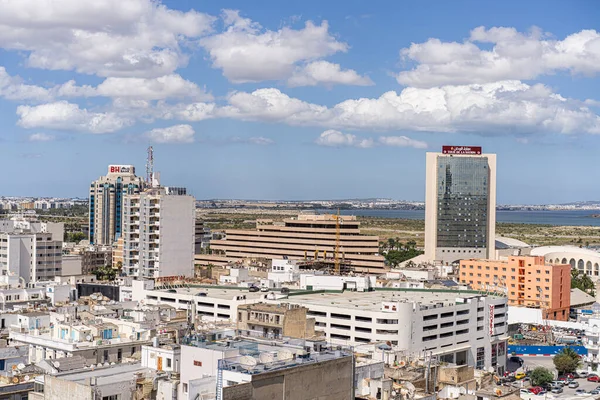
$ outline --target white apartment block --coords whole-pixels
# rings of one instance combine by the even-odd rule
[[[7,285],[15,285],[22,283],[51,280],[56,276],[60,276],[62,269],[62,240],[64,232],[64,223],[52,223],[32,222],[20,219],[0,220],[0,283]]]
[[[194,276],[195,214],[195,199],[190,195],[168,194],[164,188],[153,188],[139,194],[125,196],[123,206],[123,270],[127,275],[143,278],[153,278],[169,276]]]

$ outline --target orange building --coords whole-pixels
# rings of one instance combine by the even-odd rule
[[[505,290],[509,301],[509,305],[536,308],[540,308],[545,311],[545,318],[564,321],[568,320],[570,304],[571,268],[570,264],[562,265],[552,265],[546,264],[543,256],[512,256],[505,260],[469,259],[460,261],[459,274],[459,282],[469,284],[474,290]]]

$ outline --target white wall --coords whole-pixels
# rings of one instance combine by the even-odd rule
[[[160,221],[159,268],[159,276],[176,276],[180,275],[190,277],[194,277],[194,257],[195,235],[195,199],[191,196],[166,195],[161,197],[160,204]]]

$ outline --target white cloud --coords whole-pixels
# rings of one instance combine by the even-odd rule
[[[114,113],[103,113],[91,112],[86,109],[80,109],[78,105],[62,101],[34,106],[22,105],[18,107],[16,112],[19,117],[18,125],[27,128],[42,128],[71,130],[98,134],[113,132],[131,124],[131,120],[121,117]]]
[[[27,100],[32,101],[49,101],[52,97],[50,90],[39,86],[25,84],[21,78],[17,76],[13,76],[9,75],[5,68],[0,66],[0,97],[10,100],[25,101]]]
[[[398,82],[404,85],[416,87],[429,87],[452,84],[486,83],[512,79],[525,80],[533,79],[543,74],[551,74],[562,71],[578,74],[592,75],[600,72],[600,33],[594,30],[584,30],[572,34],[561,40],[550,40],[536,28],[526,34],[517,31],[513,28],[496,27],[489,29],[479,27],[471,31],[470,38],[463,43],[451,42],[444,42],[434,38],[422,43],[414,43],[400,52],[402,58],[419,63],[413,70],[400,72],[397,76]],[[476,43],[490,43],[494,46],[489,50],[480,48]]]
[[[44,142],[56,140],[54,135],[52,135],[44,133],[36,133],[34,134],[29,135],[28,140],[31,142]]]
[[[378,141],[381,145],[395,147],[411,147],[419,149],[424,149],[428,147],[427,143],[422,141],[411,139],[405,136],[382,136],[378,138]]]
[[[322,146],[339,147],[351,147],[368,148],[373,146],[373,139],[358,139],[355,135],[351,134],[345,134],[339,131],[335,130],[326,130],[318,137],[315,143]]]
[[[259,24],[248,19],[240,17],[238,11],[224,10],[223,20],[227,28],[224,32],[206,37],[200,40],[201,45],[208,51],[214,67],[222,70],[225,77],[236,83],[286,79],[291,76],[297,65],[348,50],[348,45],[339,41],[328,32],[328,23],[324,20],[319,26],[309,21],[303,29],[295,30],[288,27],[284,27],[277,31],[263,29]]]
[[[0,17],[0,48],[26,52],[28,66],[54,70],[74,70],[81,73],[114,76],[156,77],[172,73],[177,68],[187,63],[187,58],[180,45],[190,39],[195,40],[210,31],[214,18],[208,15],[194,11],[183,12],[171,9],[154,0],[95,0],[91,3],[78,0],[4,0]]]
[[[216,116],[247,120],[285,123],[292,125],[322,126],[333,129],[394,130],[405,130],[443,132],[470,132],[480,134],[515,134],[545,132],[569,133],[600,133],[600,117],[578,101],[566,99],[554,93],[544,85],[528,85],[515,80],[488,84],[449,86],[428,89],[408,88],[399,93],[392,91],[385,93],[378,98],[362,98],[354,100],[347,100],[330,107],[309,103],[290,97],[276,89],[260,89],[251,93],[237,92],[230,96],[228,105],[214,111]]]
[[[288,85],[293,87],[302,86],[315,86],[321,84],[328,86],[336,85],[345,85],[368,86],[374,84],[369,77],[361,76],[355,71],[350,69],[346,70],[342,70],[340,65],[324,61],[314,61],[302,67],[298,67],[292,76],[287,81]]]
[[[146,132],[144,136],[154,143],[190,143],[194,142],[194,130],[192,126],[184,124],[180,125],[177,125],[165,128],[155,128],[148,132]]]
[[[131,98],[147,100],[155,100],[173,98],[212,99],[212,96],[208,95],[194,83],[184,79],[179,74],[173,74],[155,78],[132,78],[110,77],[97,86],[97,94],[103,96],[117,98]]]

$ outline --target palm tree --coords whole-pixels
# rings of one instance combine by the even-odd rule
[[[388,249],[389,251],[394,250],[395,246],[396,246],[396,242],[394,238],[389,238],[388,241]]]

